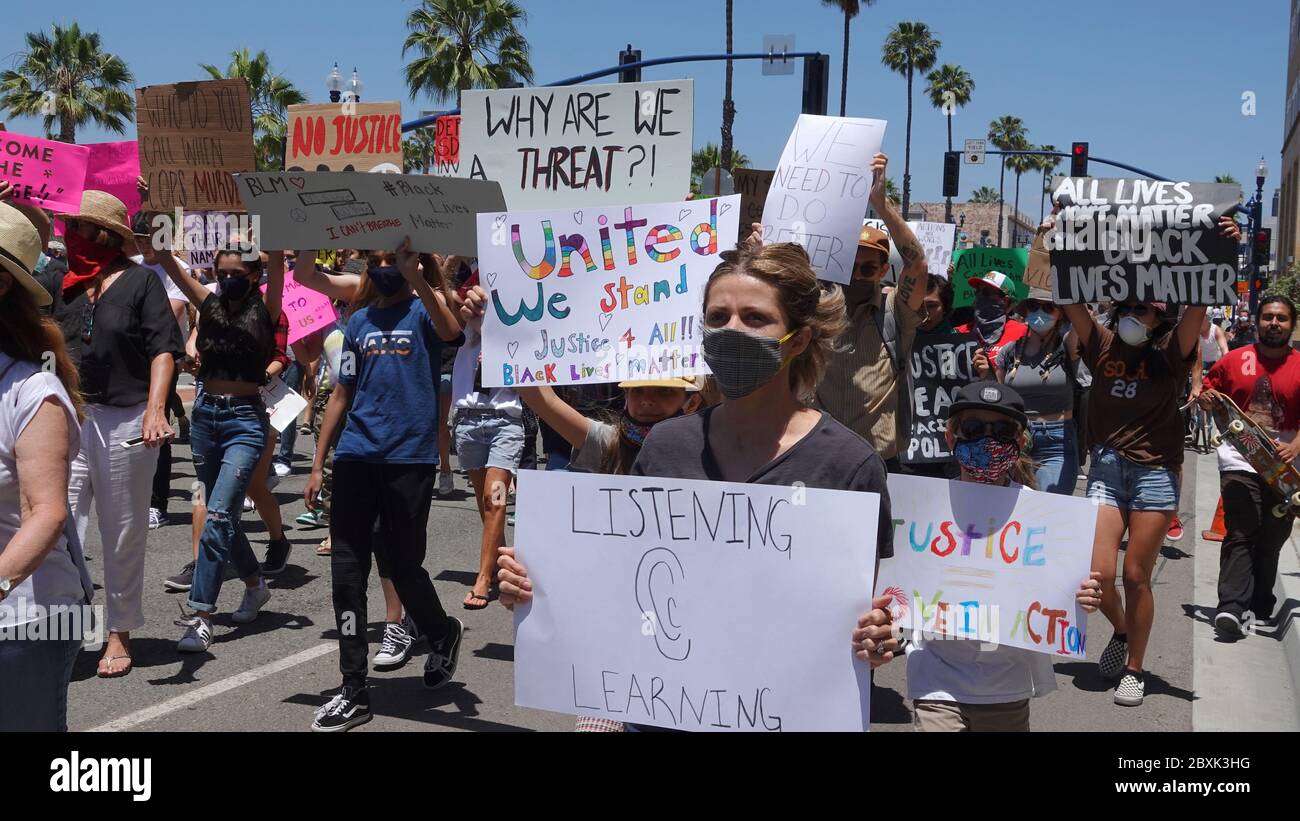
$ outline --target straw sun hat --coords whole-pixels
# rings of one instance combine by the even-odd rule
[[[38,306],[48,306],[52,300],[50,295],[32,275],[41,253],[40,235],[37,230],[22,212],[8,204],[0,203],[0,266],[13,275],[17,282],[29,292]]]
[[[94,224],[122,237],[125,242],[133,242],[134,235],[128,223],[127,208],[121,200],[108,193],[95,190],[85,190],[83,194],[80,208],[77,213],[57,213],[55,217],[65,221],[74,220]]]

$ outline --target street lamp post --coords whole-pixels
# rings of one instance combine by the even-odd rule
[[[1249,219],[1250,227],[1246,245],[1249,262],[1248,268],[1250,277],[1249,284],[1249,304],[1250,316],[1254,317],[1257,313],[1260,294],[1257,285],[1259,274],[1259,267],[1256,262],[1254,252],[1255,236],[1262,226],[1262,210],[1263,188],[1268,169],[1264,159],[1262,155],[1256,169],[1256,181],[1257,187],[1255,195],[1249,204]]]
[[[340,101],[342,85],[343,85],[337,62],[336,61],[330,74],[327,78],[327,88],[329,92],[329,98],[332,103],[337,103]]]
[[[347,96],[350,102],[360,102],[360,95],[363,85],[359,78],[355,65],[351,78],[347,85],[348,89]]]

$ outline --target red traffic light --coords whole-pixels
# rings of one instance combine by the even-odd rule
[[[1086,151],[1086,147],[1082,144],[1075,143],[1073,147],[1073,152],[1075,156],[1080,156],[1084,155]]]

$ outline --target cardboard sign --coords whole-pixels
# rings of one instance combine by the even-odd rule
[[[1087,615],[1074,601],[1081,582],[1089,575],[1097,509],[1088,499],[958,481],[890,474],[888,480],[893,520],[894,557],[881,560],[875,595],[893,595],[893,617],[915,641],[973,640],[1076,658],[1085,657]]]
[[[397,248],[408,235],[414,251],[472,256],[477,253],[475,214],[498,211],[505,207],[499,186],[493,182],[414,175],[371,174],[360,172],[279,172],[237,174],[238,192],[245,208],[260,218],[262,248],[279,249]]]
[[[136,141],[120,141],[116,142],[89,144],[85,146],[89,151],[85,184],[85,189],[103,191],[113,195],[125,204],[129,215],[133,215],[140,210],[141,199],[137,184],[140,171],[138,145]]]
[[[1028,251],[1024,248],[976,247],[954,251],[952,258],[953,266],[952,282],[954,289],[954,309],[974,304],[974,290],[968,283],[969,277],[981,277],[990,271],[997,271],[1006,275],[1014,282],[1016,291],[1015,300],[1025,299],[1029,290],[1022,280],[1028,261]]]
[[[702,340],[700,320],[703,287],[727,247],[725,238],[736,236],[739,213],[739,195],[727,197],[650,205],[478,215],[480,283],[493,295],[483,326],[482,384],[487,387],[545,384],[591,384],[709,373],[698,350]]]
[[[401,174],[403,166],[401,134],[401,105],[395,102],[304,104],[288,106],[285,171],[357,171]]]
[[[763,212],[764,243],[795,242],[804,246],[820,279],[843,284],[849,283],[872,182],[871,161],[883,143],[886,121],[806,115],[799,116],[774,175]]]
[[[458,166],[460,153],[460,115],[450,115],[441,117],[436,121],[435,130],[435,162],[439,167]]]
[[[254,170],[253,133],[248,84],[242,79],[193,82],[143,87],[136,90],[138,147],[141,171],[150,187],[142,208],[149,211],[168,211],[178,206],[195,211],[239,211],[243,207],[232,174]]]
[[[752,232],[752,224],[763,222],[763,211],[774,174],[774,170],[762,170],[738,168],[732,171],[736,193],[741,195],[739,236],[738,241],[744,241]]]
[[[900,461],[907,464],[921,464],[947,462],[953,459],[945,438],[948,407],[954,402],[957,391],[980,378],[973,365],[973,358],[981,343],[974,334],[927,334],[918,332],[914,340],[909,363],[908,387],[910,398],[908,420],[908,438],[899,454]]]
[[[289,327],[288,344],[291,345],[306,337],[318,332],[336,322],[339,316],[329,297],[299,284],[293,277],[291,272],[286,272],[282,302],[282,309],[286,314]],[[263,294],[267,290],[263,287]]]
[[[1045,243],[1050,255],[1057,301],[1064,303],[1136,300],[1142,302],[1161,301],[1183,305],[1235,305],[1238,258],[1237,242],[1219,233],[1218,218],[1239,208],[1239,185],[1157,181],[1142,179],[1103,179],[1062,177],[1054,180],[1053,197],[1063,206]]]
[[[74,212],[79,211],[86,177],[89,151],[86,147],[4,131],[0,136],[0,180],[9,182],[15,191],[13,202],[17,204],[29,204],[55,212]]]
[[[515,701],[520,706],[693,731],[861,731],[869,728],[870,667],[854,658],[849,639],[859,616],[870,608],[879,496],[875,494],[762,485],[523,470],[519,476],[517,547],[519,561],[528,568],[535,593],[531,603],[515,607]],[[722,587],[745,592],[734,596],[718,595]]]
[[[1032,288],[1053,289],[1050,255],[1046,247],[1046,232],[1041,230],[1036,233],[1031,245],[1024,277],[1024,281],[1026,285]]]
[[[472,91],[462,93],[459,176],[499,181],[511,210],[638,204],[676,200],[689,194],[693,119],[693,82],[688,80],[664,82]]]
[[[211,268],[213,264],[216,250],[236,247],[240,239],[248,236],[251,228],[251,221],[247,215],[221,212],[185,213],[182,219],[183,230],[176,246],[185,251],[189,264],[193,267]]]

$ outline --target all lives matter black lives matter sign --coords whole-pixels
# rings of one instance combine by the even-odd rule
[[[1236,241],[1221,234],[1217,224],[1221,216],[1238,208],[1240,187],[1233,185],[1134,179],[1103,179],[1061,177],[1054,180],[1053,197],[1063,206],[1045,243],[1049,252],[1056,300],[1063,303],[1134,300],[1178,303],[1186,305],[1235,305],[1238,256]]]

